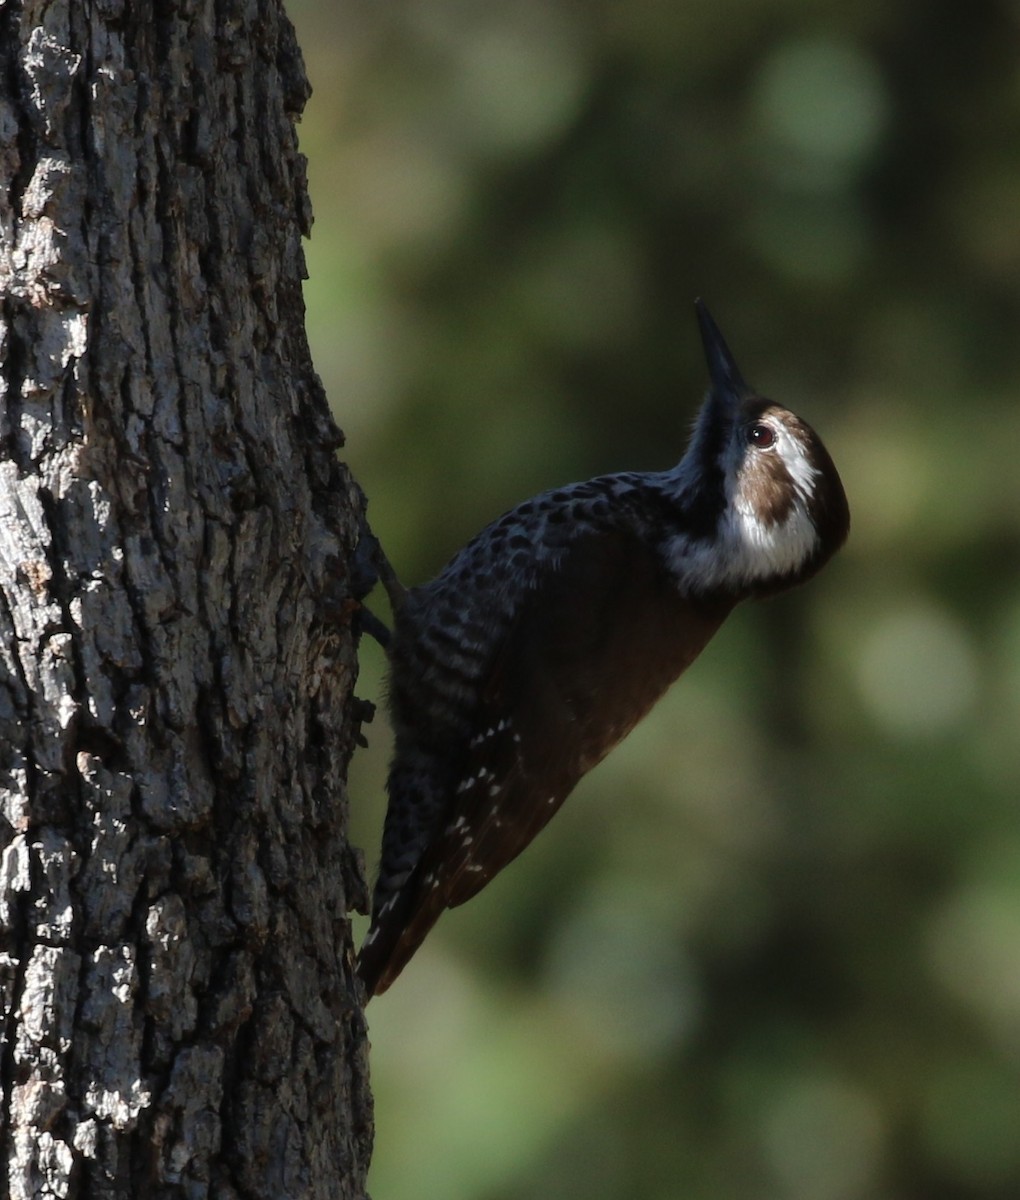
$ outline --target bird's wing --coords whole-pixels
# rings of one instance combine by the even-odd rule
[[[707,614],[682,601],[652,548],[632,533],[619,531],[581,538],[529,594],[494,659],[443,822],[423,856],[418,881],[422,895],[436,889],[447,908],[463,904],[521,852],[551,818],[581,777],[618,743],[700,651],[726,614]]]
[[[526,596],[492,660],[472,730],[463,747],[441,821],[412,874],[374,923],[370,953],[379,992],[395,978],[444,909],[465,903],[531,842],[584,774],[622,738],[696,656],[725,616],[725,610],[706,612],[681,599],[653,549],[631,532],[602,532],[579,539]]]

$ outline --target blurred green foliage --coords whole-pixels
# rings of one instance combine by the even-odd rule
[[[405,581],[422,581],[486,521],[535,490],[609,470],[664,467],[678,458],[706,381],[690,301],[706,297],[752,383],[804,414],[823,434],[844,476],[855,520],[847,550],[804,591],[738,611],[695,667],[632,737],[582,784],[545,835],[475,902],[445,919],[395,988],[370,1006],[378,1129],[372,1188],[376,1200],[528,1200],[550,1197],[763,1200],[985,1200],[1020,1196],[1020,403],[1020,11],[1015,4],[828,0],[603,0],[409,0],[401,4],[292,2],[314,89],[301,130],[316,214],[307,295],[313,352],[348,438],[347,457],[370,498],[372,521]],[[355,836],[372,861],[379,841],[388,735],[381,716],[354,768]],[[381,695],[382,656],[366,643],[361,692]]]

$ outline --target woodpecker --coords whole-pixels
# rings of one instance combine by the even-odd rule
[[[669,471],[609,474],[540,494],[499,517],[461,549],[433,581],[403,593],[392,576],[386,581],[395,607],[388,686],[396,746],[387,784],[389,799],[369,930],[357,966],[368,998],[389,988],[444,910],[467,902],[532,841],[582,777],[628,733],[694,660],[739,600],[773,595],[812,577],[844,543],[849,530],[849,506],[838,474],[821,440],[805,421],[748,387],[706,306],[698,300],[696,308],[711,383],[682,460]]]

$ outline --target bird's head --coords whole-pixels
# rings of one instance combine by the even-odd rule
[[[706,306],[699,300],[696,305],[711,383],[686,454],[671,474],[679,501],[690,515],[689,532],[673,540],[666,553],[676,577],[692,592],[722,591],[737,594],[768,594],[804,581],[820,569],[845,541],[849,530],[849,510],[843,486],[828,451],[812,428],[789,410],[757,394],[744,380],[727,345]]]

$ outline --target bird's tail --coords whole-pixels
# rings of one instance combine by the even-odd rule
[[[359,951],[356,968],[364,986],[366,1003],[372,996],[382,994],[395,980],[415,953],[445,908],[443,901],[436,894],[434,901],[415,906],[415,889],[406,886],[388,899],[373,917],[369,931]]]

